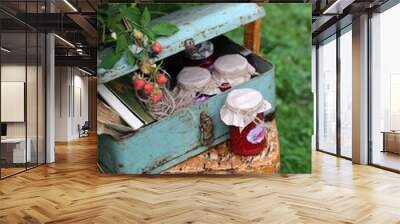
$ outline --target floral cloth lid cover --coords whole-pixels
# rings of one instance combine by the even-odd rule
[[[249,63],[246,58],[245,58],[239,54],[229,54],[220,57],[215,61],[213,75],[215,79],[222,83],[229,82],[232,87],[236,86],[246,81],[250,80],[252,74],[256,72],[255,68]]]
[[[263,99],[263,95],[255,89],[247,88],[232,90],[228,95],[225,103],[221,109],[220,112],[221,119],[226,125],[240,127],[241,131],[248,125],[255,120],[258,113],[264,112],[271,108],[271,104],[267,101]]]

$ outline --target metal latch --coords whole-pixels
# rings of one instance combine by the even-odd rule
[[[200,113],[200,141],[201,145],[206,146],[207,146],[211,145],[214,141],[214,128],[212,118],[204,111]]]

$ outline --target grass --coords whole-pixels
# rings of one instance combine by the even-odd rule
[[[261,53],[271,62],[275,65],[275,76],[277,92],[276,106],[277,122],[278,126],[281,150],[281,173],[307,173],[311,172],[311,138],[313,127],[313,97],[311,89],[311,4],[285,4],[263,4],[267,14],[263,19],[262,23],[261,46]],[[239,28],[226,34],[238,43],[243,43],[243,28]]]

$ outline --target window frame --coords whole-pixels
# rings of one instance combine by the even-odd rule
[[[316,45],[316,53],[315,57],[316,63],[316,67],[315,71],[316,75],[316,107],[316,151],[322,152],[328,154],[349,160],[352,160],[352,158],[342,155],[341,144],[341,130],[340,105],[341,101],[340,92],[341,71],[340,62],[341,59],[340,54],[340,37],[346,33],[352,31],[351,27],[353,23],[350,23],[338,30],[333,34],[324,39],[319,41]],[[319,114],[320,106],[318,102],[319,95],[318,91],[320,82],[319,77],[319,55],[318,50],[321,44],[330,42],[331,41],[336,41],[336,62],[335,60],[336,66],[336,153],[329,152],[325,150],[320,148],[319,139],[320,132],[319,121]]]

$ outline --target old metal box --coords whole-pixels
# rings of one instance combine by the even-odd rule
[[[98,162],[100,167],[104,172],[134,174],[142,174],[147,173],[156,174],[173,166],[210,148],[229,139],[228,128],[220,119],[219,111],[223,104],[229,91],[227,91],[210,98],[207,102],[199,105],[192,106],[190,110],[178,112],[140,129],[131,137],[118,141],[107,135],[98,135]],[[260,75],[254,77],[249,81],[235,88],[254,88],[261,92],[266,100],[272,104],[272,108],[264,114],[269,114],[275,111],[275,93],[274,68],[272,64],[227,38],[223,34],[240,26],[265,16],[264,9],[256,4],[224,4],[216,4],[204,5],[178,11],[166,16],[156,19],[167,21],[175,24],[181,29],[171,37],[158,39],[165,50],[156,60],[167,59],[184,50],[184,41],[191,38],[197,43],[207,40],[214,42],[216,55],[239,53],[246,57]],[[137,68],[127,66],[124,57],[110,70],[99,69],[99,82],[103,83],[129,73]],[[214,130],[214,140],[211,145],[204,146],[200,141],[200,112],[206,112],[212,119]]]

